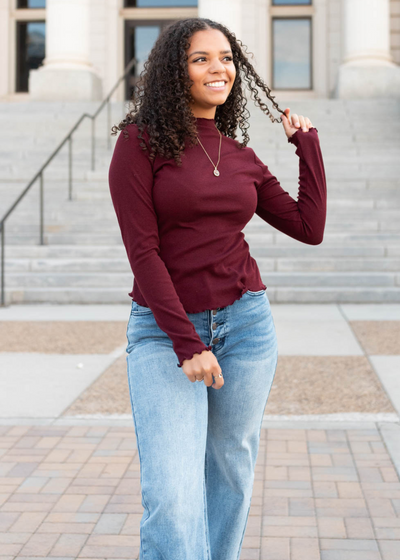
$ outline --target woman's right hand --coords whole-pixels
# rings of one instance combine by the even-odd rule
[[[191,359],[184,360],[182,364],[182,369],[191,382],[197,382],[197,380],[203,380],[206,386],[211,386],[216,389],[220,389],[224,385],[224,381],[223,377],[217,378],[213,384],[213,375],[217,376],[221,373],[221,368],[214,354],[209,350],[204,350],[201,354],[195,353]]]

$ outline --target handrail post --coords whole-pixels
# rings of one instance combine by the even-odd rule
[[[69,137],[69,184],[69,200],[72,200],[72,133]]]
[[[1,243],[1,306],[5,306],[5,284],[4,263],[4,253],[5,245],[4,241],[5,231],[5,220],[0,221]]]
[[[44,226],[43,228],[44,204],[43,181],[43,173],[44,172],[40,173],[40,244],[43,245],[44,243],[43,237],[43,232]]]
[[[91,168],[93,172],[95,169],[95,119],[96,118],[92,117],[92,166]]]

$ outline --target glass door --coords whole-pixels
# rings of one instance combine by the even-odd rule
[[[176,20],[135,20],[125,20],[125,67],[134,56],[138,61],[133,66],[125,81],[125,99],[128,100],[130,99],[144,65],[153,46],[162,29]]]

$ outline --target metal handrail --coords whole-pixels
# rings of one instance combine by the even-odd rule
[[[40,181],[40,245],[44,245],[44,214],[43,210],[44,204],[43,172],[68,140],[69,146],[68,169],[68,187],[69,195],[68,200],[72,200],[72,135],[84,119],[88,118],[92,120],[91,133],[91,170],[95,171],[95,120],[107,103],[107,149],[111,149],[111,140],[109,132],[111,128],[110,97],[118,87],[123,79],[127,76],[132,67],[138,60],[134,57],[127,65],[122,76],[121,76],[93,115],[86,113],[83,114],[58,146],[49,157],[25,188],[2,218],[0,222],[1,248],[0,271],[0,280],[1,292],[0,307],[5,307],[5,280],[4,276],[5,224],[6,220],[39,177]]]

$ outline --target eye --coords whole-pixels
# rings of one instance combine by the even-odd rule
[[[197,62],[197,61],[205,59],[205,57],[201,57],[197,59],[192,62]],[[231,56],[227,56],[223,58],[227,58],[231,61],[234,59]]]

